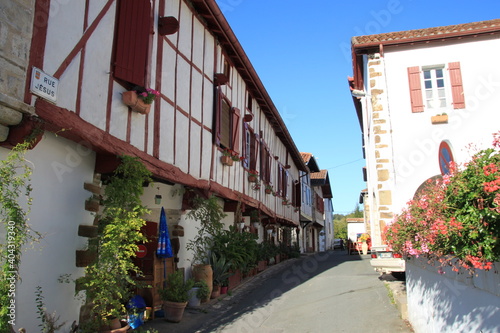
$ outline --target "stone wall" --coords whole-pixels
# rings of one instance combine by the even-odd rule
[[[376,221],[373,221],[373,233],[376,239],[381,239],[381,231],[384,230],[386,224],[392,222],[392,187],[393,181],[392,176],[393,172],[392,159],[392,145],[389,109],[387,99],[387,90],[385,82],[383,57],[377,53],[369,56],[368,63],[369,95],[371,96],[372,124],[372,130],[370,134],[373,136],[374,145],[375,153],[374,151],[376,174],[376,179],[371,182],[377,185],[374,189],[378,192],[376,196],[377,203],[377,207],[372,207],[377,210],[373,216],[377,216]]]
[[[9,1],[3,1],[0,5],[0,67],[2,70],[0,72],[0,143],[7,139],[9,131],[9,126],[16,125],[21,122],[23,113],[33,113],[33,108],[23,102],[27,77],[29,70],[28,65],[33,23],[34,7],[34,0],[13,0]]]

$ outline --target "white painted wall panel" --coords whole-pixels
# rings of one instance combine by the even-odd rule
[[[167,44],[165,44],[163,49],[162,70],[161,76],[162,82],[161,92],[166,96],[172,100],[174,100],[175,83],[176,67],[176,59],[177,59],[175,51]]]
[[[214,88],[212,84],[208,79],[204,78],[203,91],[203,125],[209,128],[213,128],[214,106]]]
[[[193,15],[190,8],[189,9],[183,1],[181,5],[181,10],[179,20],[179,31],[177,32],[178,38],[179,43],[178,48],[183,55],[188,59],[191,59],[192,39],[192,33]]]
[[[205,31],[204,27],[200,21],[194,19],[193,42],[193,52],[192,61],[195,66],[199,69],[203,70],[203,63],[204,59],[203,54],[205,50],[204,47],[204,43]]]
[[[146,115],[135,112],[131,112],[131,120],[130,143],[140,150],[145,150],[145,133]],[[154,105],[150,106],[153,110]]]
[[[105,129],[106,123],[106,112],[108,85],[110,77],[111,47],[105,47],[105,45],[112,45],[113,41],[114,21],[115,17],[114,12],[110,9],[96,29],[94,33],[88,41],[85,50],[85,68],[82,80],[82,93],[81,98],[82,102],[80,116],[85,120],[93,124],[101,129]]]
[[[173,164],[174,160],[174,136],[177,134],[174,130],[174,114],[175,110],[170,104],[166,102],[162,102],[161,108],[160,129],[161,133],[159,149],[159,156],[160,160],[168,163]]]
[[[176,85],[177,83],[176,90],[176,102],[179,107],[184,111],[189,112],[190,106],[189,107],[191,93],[190,80],[191,73],[190,66],[183,58],[179,57],[177,59],[177,76]]]
[[[184,172],[188,173],[189,166],[189,162],[188,158],[189,156],[188,152],[189,146],[189,139],[192,134],[189,130],[189,119],[181,113],[178,113],[176,119],[175,136],[176,134],[175,147],[175,165],[181,169]]]
[[[76,100],[78,85],[78,75],[80,64],[80,57],[77,57],[68,67],[62,75],[59,80],[59,84],[57,94],[57,105],[61,107],[69,110],[74,111],[76,107]]]
[[[48,23],[46,44],[43,70],[51,75],[58,69],[62,62],[67,56],[80,39],[83,33],[83,22],[85,10],[85,1],[52,1],[50,4],[50,18]]]
[[[106,0],[94,0],[96,1],[89,2],[88,17],[89,15],[88,20],[89,22],[93,22],[104,6],[108,1]],[[114,2],[109,9],[110,12],[114,14],[116,11],[116,3]]]
[[[213,80],[213,74],[215,73],[214,64],[215,41],[213,36],[206,30],[205,31],[204,36],[205,34],[204,53],[204,61],[203,63],[204,67],[203,71],[209,78]]]
[[[201,159],[201,138],[202,134],[201,131],[201,127],[197,124],[191,121],[191,125],[190,132],[191,134],[189,140],[189,171],[194,177],[198,178],[201,162],[200,157]]]
[[[122,101],[122,93],[125,92],[121,86],[115,83],[113,88],[112,104],[110,120],[110,126],[109,133],[114,136],[124,141],[126,141],[127,126],[129,109]]]
[[[201,165],[201,171],[200,178],[205,179],[210,179],[210,174],[212,167],[212,162],[211,158],[213,150],[213,146],[212,141],[213,143],[212,133],[207,131],[208,130],[203,129],[202,134],[202,149],[201,154],[202,158]]]
[[[203,78],[201,74],[193,69],[192,75],[191,88],[190,113],[193,118],[201,122],[202,112],[202,106],[203,108],[202,101],[204,91],[202,86]],[[210,108],[213,109],[213,106]],[[212,93],[213,95],[213,88]]]

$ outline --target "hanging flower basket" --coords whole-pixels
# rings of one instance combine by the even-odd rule
[[[254,170],[248,170],[249,175],[248,177],[248,181],[254,183],[256,183],[258,180],[258,171]]]
[[[233,158],[232,160],[231,156],[221,156],[221,162],[223,165],[232,166],[233,164]]]
[[[138,97],[137,93],[134,91],[127,91],[122,94],[122,100],[125,105],[129,106],[132,110],[133,111],[143,114],[147,114],[150,112],[151,104],[146,104],[142,99]]]
[[[258,182],[257,181],[257,176],[253,175],[249,175],[248,177],[248,181],[254,183]]]

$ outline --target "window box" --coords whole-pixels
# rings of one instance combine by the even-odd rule
[[[445,115],[440,115],[432,116],[431,119],[432,124],[441,124],[448,123],[448,115],[444,114]]]

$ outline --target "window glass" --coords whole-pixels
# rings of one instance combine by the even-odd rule
[[[423,70],[424,84],[425,89],[426,105],[429,109],[443,108],[446,107],[446,100],[445,81],[443,75],[443,68],[428,68],[430,69]]]

